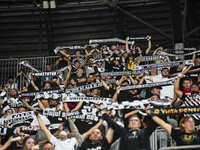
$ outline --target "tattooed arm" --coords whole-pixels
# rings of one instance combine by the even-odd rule
[[[71,131],[74,132],[76,138],[79,146],[80,148],[84,140],[82,136],[79,132],[76,126],[73,122],[71,118],[69,117],[68,116],[68,120]]]

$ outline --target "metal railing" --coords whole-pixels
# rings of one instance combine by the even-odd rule
[[[200,149],[200,145],[193,145],[189,146],[185,145],[183,146],[179,146],[165,147],[158,150],[178,150],[191,149]]]

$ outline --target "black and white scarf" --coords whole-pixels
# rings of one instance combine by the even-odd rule
[[[32,118],[33,112],[34,111],[28,111],[26,112],[13,114],[9,115],[5,118],[1,118],[0,120],[0,124],[3,125],[6,123],[7,125],[9,123],[22,121],[27,120]]]
[[[120,88],[120,91],[129,90],[133,90],[146,88],[150,87],[163,86],[174,85],[176,81],[176,79],[171,79],[171,80],[160,82],[156,82],[145,84],[141,84],[128,86],[124,86]]]
[[[150,70],[152,68],[162,68],[171,67],[183,65],[193,65],[193,61],[191,60],[182,60],[180,61],[175,61],[164,63],[159,63],[149,64],[137,66],[135,66],[136,71],[137,70]]]
[[[116,38],[111,38],[109,39],[93,39],[89,41],[89,44],[94,43],[102,43],[113,42],[126,43],[126,40],[124,40]],[[134,45],[135,42],[133,41],[129,42],[131,41],[128,41],[128,44]]]
[[[97,88],[102,86],[104,85],[100,82],[92,84],[90,84],[77,87],[69,89],[68,88],[66,93],[75,93],[82,92],[83,91],[92,89]],[[117,82],[113,80],[108,80],[104,82],[108,83],[106,84],[115,83]]]
[[[56,55],[58,51],[61,50],[79,50],[87,48],[85,47],[94,48],[98,46],[99,45],[93,44],[88,44],[90,45],[86,45],[82,46],[80,45],[66,46],[60,46],[55,49],[54,50],[54,51]]]
[[[165,99],[161,99],[153,100],[149,99],[146,99],[142,100],[135,100],[131,102],[129,101],[122,101],[122,103],[114,102],[110,104],[103,104],[100,109],[109,110],[113,110],[130,109],[142,109],[144,110],[148,105],[148,107],[159,106],[167,106],[171,104],[169,101],[170,100]]]
[[[161,116],[168,115],[185,114],[195,114],[195,113],[197,114],[198,113],[199,115],[200,111],[200,107],[195,106],[191,106],[189,107],[182,107],[166,108],[150,108],[147,112],[148,115],[152,116],[157,115]]]
[[[101,76],[119,76],[134,75],[138,75],[144,72],[142,71],[144,70],[134,70],[130,71],[125,71],[111,72],[99,72],[98,75]]]
[[[124,49],[121,49],[117,50],[107,50],[103,51],[104,56],[105,55],[106,55],[110,54],[108,55],[113,54],[119,54],[130,53],[137,54],[138,52],[138,54],[142,53],[142,51],[137,49],[130,49],[122,50]]]
[[[79,102],[83,101],[92,102],[99,104],[102,103],[106,103],[107,104],[112,103],[111,98],[97,97],[67,97],[67,99],[63,101],[63,103],[68,102]]]
[[[153,56],[147,56],[137,57],[137,59],[135,61],[145,62],[148,61],[163,60],[165,62],[167,62],[166,58],[161,55],[157,55]]]
[[[178,56],[176,57],[181,56],[186,56],[198,53],[200,52],[200,50],[199,50],[192,52],[188,53],[178,54],[172,54],[162,51],[158,51],[157,55],[158,54],[160,55],[171,56]]]
[[[135,41],[136,40],[147,40],[147,41],[151,40],[151,36],[146,36],[148,37],[128,37],[128,40],[134,41],[133,40]]]
[[[41,71],[36,69],[28,63],[23,61],[18,64],[23,65],[26,67],[27,67],[36,72],[41,72]]]

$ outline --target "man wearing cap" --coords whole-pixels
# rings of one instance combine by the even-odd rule
[[[62,130],[63,128],[63,126],[60,126],[59,129],[59,133],[60,139],[58,139],[54,136],[51,133],[47,128],[43,122],[39,115],[37,115],[37,118],[40,126],[42,130],[45,134],[47,138],[48,141],[51,142],[55,150],[75,150],[78,146],[78,144],[76,138],[72,137],[73,138],[68,138],[67,132]]]

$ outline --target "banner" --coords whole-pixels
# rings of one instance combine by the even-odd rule
[[[112,103],[111,98],[96,97],[67,97],[67,99],[62,102],[77,102],[84,101],[91,102],[106,103]]]
[[[162,60],[165,62],[167,62],[167,59],[161,55],[157,55],[153,56],[148,56],[136,57],[138,58],[134,61],[146,62],[149,61]]]
[[[36,131],[41,129],[40,126],[34,125],[36,126],[28,126],[16,127],[16,129],[21,131],[24,132],[22,131],[27,131],[31,132],[32,131]]]
[[[100,82],[98,83],[90,84],[77,87],[69,89],[68,88],[66,93],[75,93],[82,92],[83,91],[92,89],[97,88],[102,86],[104,85]],[[108,80],[104,82],[108,83],[106,84],[115,83],[117,82],[113,80]]]
[[[193,65],[193,61],[191,60],[182,60],[180,61],[175,61],[164,63],[159,63],[149,64],[137,66],[135,66],[135,69],[140,70],[150,70],[152,68],[162,68],[171,67],[183,65]]]
[[[188,74],[198,72],[200,71],[200,68],[196,68],[196,69],[189,70],[186,74]],[[171,77],[177,76],[177,75],[181,73],[182,72],[177,72],[179,73],[170,74]]]
[[[41,72],[41,71],[36,69],[28,63],[23,61],[18,64],[23,65],[26,67],[27,67],[36,72]]]
[[[108,62],[109,61],[113,61],[122,60],[122,57],[112,57],[110,58],[98,59],[91,62],[93,64],[106,61]]]
[[[142,53],[142,51],[141,50],[133,49],[127,49],[125,50],[122,49],[118,50],[112,50],[114,51],[110,50],[107,50],[103,51],[103,54],[106,55],[110,54],[108,55],[113,54],[118,54],[131,53],[135,54],[138,53]]]
[[[175,49],[167,49],[167,51],[195,51],[197,49],[191,48],[179,48]]]
[[[114,46],[108,47],[107,46],[105,47],[100,48],[103,50],[126,50],[126,45],[118,46],[112,45]],[[132,48],[133,46],[132,45],[128,45],[129,50],[130,49],[134,49]]]
[[[9,123],[22,121],[27,120],[32,118],[33,112],[34,111],[28,111],[26,112],[13,114],[9,115],[5,118],[1,118],[0,121],[0,122],[3,126],[6,122],[7,125]]]
[[[38,93],[45,93],[43,92],[48,93],[59,93],[63,92],[60,88],[58,89],[54,89],[42,90],[31,92],[27,91],[29,92],[22,92],[22,93],[15,96],[13,97],[17,99],[24,97],[36,97],[34,96]]]
[[[152,108],[148,110],[147,109],[147,114],[151,116],[157,115],[161,116],[168,115],[185,114],[191,114],[200,113],[200,107],[195,106],[192,106],[188,107],[182,107],[166,108]]]
[[[26,108],[27,107],[23,104],[25,103],[19,102],[17,103],[10,103],[8,104],[10,108],[17,108],[22,107]]]
[[[99,45],[94,44],[90,44],[88,45],[80,46],[80,45],[66,46],[60,46],[55,49],[54,50],[54,51],[56,55],[58,51],[61,50],[77,50],[86,49],[86,47],[94,48],[98,46]]]
[[[148,37],[128,37],[128,40],[132,40],[130,41],[135,40],[147,40],[147,41],[151,40],[151,36],[146,36]]]
[[[120,91],[129,90],[143,89],[144,88],[150,87],[163,86],[174,85],[176,81],[176,79],[171,79],[171,80],[159,82],[155,82],[146,84],[140,84],[128,86],[124,86],[120,88]]]
[[[89,41],[89,44],[94,43],[101,43],[114,42],[125,43],[126,45],[126,40],[124,40],[116,38],[112,38],[108,39],[94,39]],[[135,41],[130,41],[132,42],[128,41],[128,44],[134,45]]]
[[[134,70],[130,71],[126,71],[112,72],[100,72],[98,73],[100,77],[101,76],[119,76],[134,75],[138,75],[144,72],[143,70]]]
[[[69,116],[74,119],[78,119],[91,120],[96,120],[96,121],[98,120],[98,116],[96,116],[96,114],[98,111],[98,109],[96,108],[93,108],[89,109],[84,109],[73,111],[68,112],[68,116]],[[60,111],[46,110],[36,109],[36,111],[37,113],[42,115],[54,117],[59,118],[65,118],[66,116],[66,112],[64,111]]]
[[[171,56],[178,56],[176,57],[181,56],[186,56],[198,53],[200,52],[200,50],[195,51],[190,53],[185,53],[177,55],[178,54],[172,54],[162,51],[158,51],[158,53],[156,53],[160,55]]]
[[[100,109],[110,110],[114,110],[129,109],[142,109],[144,110],[148,105],[148,107],[157,106],[167,106],[171,104],[168,99],[161,99],[153,100],[149,99],[146,99],[142,100],[135,100],[131,102],[127,101],[122,101],[122,103],[120,103],[114,102],[110,104],[106,104],[102,105]]]

